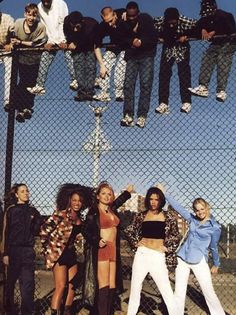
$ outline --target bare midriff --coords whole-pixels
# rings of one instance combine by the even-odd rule
[[[164,240],[162,239],[143,238],[142,238],[140,242],[141,244],[142,242],[144,243],[139,245],[141,246],[144,246],[151,249],[163,252]]]
[[[111,228],[100,229],[100,237],[106,241],[113,242],[115,242],[116,241],[117,229],[116,227],[109,227]]]

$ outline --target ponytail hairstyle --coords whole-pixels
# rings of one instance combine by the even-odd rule
[[[16,195],[20,187],[23,186],[27,187],[28,186],[24,183],[15,183],[11,188],[10,190],[5,197],[5,204],[7,209],[9,206],[16,205],[18,202],[18,197],[17,199]]]

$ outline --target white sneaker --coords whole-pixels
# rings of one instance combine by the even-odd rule
[[[124,100],[124,96],[123,92],[124,91],[115,93],[115,100],[118,102],[122,102]]]
[[[96,89],[101,89],[101,80],[103,80],[99,77],[98,77],[95,79],[94,86]]]
[[[35,87],[28,87],[26,88],[28,92],[30,92],[31,94],[40,95],[38,96],[44,95],[46,91],[44,87],[37,85],[33,86]]]
[[[102,93],[93,96],[93,99],[98,101],[107,102],[111,101],[111,99],[109,93],[105,92],[100,92]]]
[[[188,89],[193,95],[203,97],[208,97],[209,94],[208,89],[207,87],[203,85],[200,85],[194,88],[190,88],[192,87],[188,88]]]
[[[227,97],[227,93],[226,92],[222,90],[223,91],[221,91],[217,93],[216,94],[216,100],[220,102],[224,102],[225,101]]]
[[[146,118],[142,116],[138,117],[138,119],[136,123],[137,126],[141,128],[144,128],[146,122]]]
[[[181,108],[180,111],[185,113],[189,113],[191,110],[191,103],[186,102],[184,103],[183,103]]]
[[[170,110],[169,112],[169,108],[168,104],[163,103],[159,103],[161,104],[157,107],[156,106],[155,112],[159,114],[169,114]]]
[[[71,87],[69,88],[75,91],[77,91],[78,87],[78,83],[76,79],[75,79],[70,83],[69,87]]]
[[[128,127],[133,127],[134,125],[133,117],[132,117],[128,114],[127,114],[124,116],[125,117],[121,119],[120,124],[121,126]]]

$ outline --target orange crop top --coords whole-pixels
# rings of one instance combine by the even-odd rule
[[[103,229],[112,228],[110,227],[115,227],[120,223],[120,219],[110,210],[108,213],[100,212],[100,227]]]

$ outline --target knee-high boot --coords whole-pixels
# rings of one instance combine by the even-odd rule
[[[71,306],[66,305],[64,308],[64,310],[63,315],[71,315],[72,314],[71,311]]]
[[[99,315],[108,315],[108,307],[109,291],[109,287],[107,286],[100,289],[99,288],[98,297],[98,311]]]
[[[112,315],[113,313],[113,305],[115,290],[115,288],[111,288],[113,289],[109,289],[109,293],[108,304],[108,315]]]
[[[52,309],[51,310],[51,315],[61,315],[61,314],[60,310]]]

